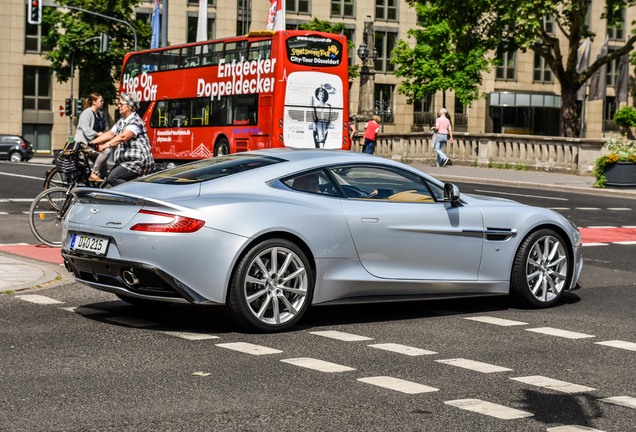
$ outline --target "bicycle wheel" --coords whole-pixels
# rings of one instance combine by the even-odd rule
[[[55,187],[43,191],[35,198],[30,207],[29,214],[29,223],[32,232],[37,239],[44,244],[53,247],[61,247],[62,243],[62,220],[72,201],[72,195],[67,195],[67,188]]]
[[[47,189],[55,187],[67,187],[68,183],[66,174],[61,173],[55,166],[51,171],[49,171],[44,181],[43,188]]]

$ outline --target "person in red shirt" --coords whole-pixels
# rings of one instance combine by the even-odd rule
[[[363,137],[364,141],[362,151],[364,153],[373,154],[375,150],[376,141],[380,128],[379,122],[381,120],[379,116],[375,116],[367,122],[365,130]]]
[[[434,129],[437,134],[437,137],[434,149],[437,154],[436,166],[441,167],[448,165],[451,161],[442,150],[447,141],[453,142],[451,122],[447,117],[447,111],[445,108],[441,108],[438,114]]]

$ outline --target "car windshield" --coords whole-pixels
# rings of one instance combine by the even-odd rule
[[[269,156],[236,154],[226,156],[214,157],[182,165],[150,175],[139,180],[143,182],[169,184],[188,184],[206,181],[282,162],[285,160]]]

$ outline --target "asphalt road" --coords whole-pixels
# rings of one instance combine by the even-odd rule
[[[562,304],[546,310],[527,310],[510,303],[506,298],[417,302],[354,306],[326,306],[313,308],[294,331],[276,335],[248,334],[238,330],[218,307],[169,306],[151,310],[129,306],[111,295],[74,283],[0,296],[0,431],[269,431],[304,430],[339,431],[577,431],[589,429],[557,429],[564,426],[586,427],[604,431],[636,431],[636,339],[635,335],[636,275],[633,267],[636,245],[610,242],[586,248],[582,288],[565,296]],[[602,226],[610,227],[633,226],[636,200],[586,196],[567,193],[459,184],[463,192],[496,195],[557,209],[581,227]],[[24,211],[41,186],[23,176],[0,182],[0,243],[19,242],[34,243]]]

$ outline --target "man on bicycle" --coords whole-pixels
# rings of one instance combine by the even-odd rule
[[[121,117],[111,130],[105,132],[93,141],[99,151],[114,147],[114,155],[115,167],[110,171],[106,180],[107,184],[113,186],[153,172],[155,166],[146,129],[143,121],[136,111],[139,107],[139,101],[135,93],[121,93],[117,106]]]

